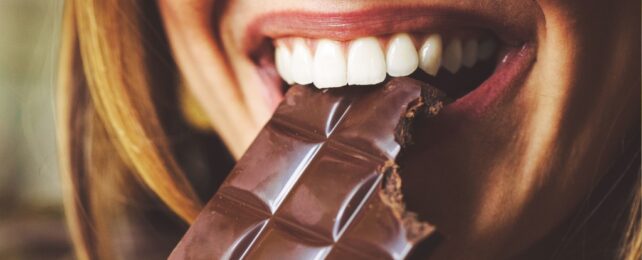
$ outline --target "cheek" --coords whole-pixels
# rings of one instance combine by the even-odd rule
[[[186,2],[180,1],[158,1],[161,14],[176,63],[184,79],[205,111],[212,124],[234,156],[239,157],[253,139],[262,125],[259,119],[247,105],[247,96],[238,85],[238,81],[230,67],[229,60],[217,35],[211,18],[213,14],[210,10],[214,10],[214,1],[194,1]]]

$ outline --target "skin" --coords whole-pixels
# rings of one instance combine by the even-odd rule
[[[402,170],[420,167],[421,171],[407,170],[407,176],[422,176],[404,184],[410,208],[439,227],[449,238],[433,255],[435,259],[497,259],[516,255],[530,247],[572,214],[579,203],[604,175],[622,148],[622,140],[639,129],[640,107],[640,77],[639,2],[633,1],[510,1],[510,11],[519,14],[525,12],[535,13],[536,60],[517,92],[495,105],[483,117],[439,119],[421,128],[431,133],[431,138],[417,138],[422,148],[403,159]],[[383,5],[381,1],[350,1],[318,0],[306,1],[280,0],[268,1],[232,0],[226,3],[210,0],[158,0],[168,36],[178,65],[192,91],[203,106],[214,126],[234,156],[239,157],[269,118],[279,97],[270,96],[260,89],[264,84],[256,72],[255,66],[242,47],[244,30],[254,17],[265,13],[296,8],[308,11],[329,12],[354,11]],[[407,0],[398,4],[427,4],[451,1]],[[414,195],[413,190],[422,190],[421,195]],[[482,5],[494,3],[483,0]]]

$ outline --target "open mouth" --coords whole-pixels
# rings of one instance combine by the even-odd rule
[[[441,87],[450,97],[457,99],[478,86],[495,70],[498,41],[491,35],[459,32],[459,35],[446,35],[442,33],[421,34],[399,33],[394,35],[362,37],[348,42],[343,42],[326,39],[282,38],[273,40],[274,52],[274,65],[282,81],[281,85],[299,84],[303,85],[312,84],[318,88],[333,88],[351,85],[374,85],[382,82],[388,77],[399,77],[408,76]]]
[[[248,52],[265,84],[280,98],[291,84],[312,85],[320,89],[353,86],[375,85],[389,78],[407,76],[433,85],[441,89],[453,100],[458,100],[483,86],[486,98],[479,97],[474,99],[488,99],[488,95],[495,95],[514,85],[529,69],[534,60],[534,43],[530,27],[522,24],[510,25],[492,20],[497,18],[482,16],[475,13],[438,10],[405,9],[401,10],[391,9],[383,11],[376,10],[351,16],[346,14],[328,15],[292,13],[272,14],[250,27]],[[330,24],[321,19],[340,22]],[[369,17],[377,22],[364,22]]]

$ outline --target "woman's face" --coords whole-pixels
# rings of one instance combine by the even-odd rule
[[[283,80],[277,71],[274,59],[275,46],[291,52],[278,69],[286,80],[335,87],[347,82],[376,83],[381,71],[406,75],[413,62],[428,74],[435,74],[435,64],[442,64],[436,77],[422,76],[459,99],[447,107],[438,118],[421,126],[415,135],[418,143],[400,164],[407,191],[422,190],[422,195],[406,196],[409,207],[436,225],[448,238],[436,252],[437,257],[494,257],[509,256],[530,246],[572,213],[579,201],[605,172],[620,148],[623,138],[639,119],[640,75],[639,2],[633,1],[400,0],[396,1],[282,0],[261,1],[257,0],[158,0],[176,61],[187,83],[211,119],[214,126],[235,156],[242,154],[283,97]],[[366,72],[350,68],[358,63],[359,51],[369,57],[383,56],[389,62]],[[393,46],[392,34],[408,33],[410,41],[420,53],[416,56],[388,50],[408,40],[399,38]],[[344,69],[344,73],[308,70],[305,55],[293,58],[295,52],[310,54],[310,64],[318,62]],[[435,43],[421,49],[435,34],[441,37],[441,48]],[[368,48],[374,41],[382,53]],[[314,55],[322,44],[325,55]],[[416,166],[421,172],[402,171]],[[459,85],[464,84],[474,90],[463,90]],[[481,75],[480,80],[466,81]]]

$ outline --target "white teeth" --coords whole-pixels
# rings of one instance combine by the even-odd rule
[[[478,45],[476,40],[474,39],[470,39],[465,42],[463,47],[462,64],[467,67],[471,68],[476,63],[477,59]]]
[[[276,47],[275,58],[276,68],[280,76],[289,84],[293,84],[295,82],[291,78],[291,72],[290,68],[291,56],[290,52],[286,46],[280,45]]]
[[[419,67],[426,73],[431,75],[436,76],[442,61],[442,49],[443,49],[441,36],[437,34],[433,34],[428,37],[424,42],[419,52],[419,56],[420,62]]]
[[[428,74],[436,77],[441,67],[455,75],[463,66],[471,68],[479,61],[490,59],[497,51],[497,42],[491,38],[484,38],[480,41],[476,38],[469,38],[463,41],[456,36],[449,36],[450,40],[446,44],[440,34],[431,34],[424,40],[418,51],[415,46],[413,36],[407,33],[398,33],[389,38],[386,50],[382,49],[379,38],[373,37],[362,37],[346,43],[328,39],[315,40],[315,44],[308,44],[311,39],[293,38],[275,41],[275,62],[277,73],[289,84],[299,84],[304,85],[312,83],[318,88],[333,88],[348,85],[370,85],[379,83],[385,80],[387,74],[393,77],[410,76],[418,67]],[[317,46],[313,50],[308,46]],[[289,48],[284,44],[290,42]]]
[[[460,69],[462,61],[462,45],[461,41],[457,38],[453,38],[447,46],[444,51],[442,63],[442,66],[453,74],[454,74]]]
[[[389,40],[386,56],[387,73],[391,76],[396,77],[409,75],[417,69],[418,65],[418,55],[412,39],[408,34],[402,33],[394,36]]]
[[[313,79],[314,85],[318,88],[330,88],[343,86],[347,84],[346,67],[346,62],[341,44],[339,42],[325,39],[323,39],[318,41],[314,58],[313,67]]]
[[[485,60],[489,59],[495,50],[496,46],[496,44],[494,40],[490,39],[486,39],[482,41],[481,41],[479,45],[478,52],[478,56],[479,60]]]
[[[376,84],[382,82],[386,76],[386,66],[384,54],[377,39],[373,37],[365,37],[353,41],[350,45],[347,56],[347,80],[349,85],[363,85]]]
[[[292,80],[297,83],[303,85],[309,84],[313,82],[312,73],[312,58],[309,49],[305,43],[303,39],[298,38],[293,41],[293,50],[291,60],[291,70]]]

